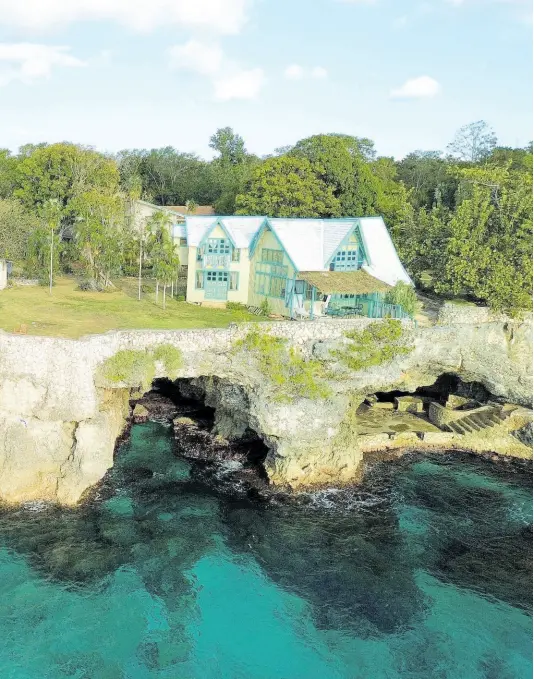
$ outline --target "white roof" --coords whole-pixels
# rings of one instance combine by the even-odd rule
[[[357,224],[357,219],[293,219],[271,218],[269,223],[291,259],[299,271],[325,270],[325,265],[345,237]]]
[[[265,219],[263,216],[234,216],[224,217],[202,216],[188,216],[186,219],[186,229],[188,246],[198,246],[203,239],[207,236],[216,223],[222,223],[237,248],[248,248],[254,236]]]
[[[294,264],[299,271],[326,271],[330,260],[342,242],[358,224],[370,264],[362,267],[367,273],[392,286],[399,281],[414,285],[399,258],[383,219],[378,216],[368,218],[322,219],[283,219],[277,218],[269,219],[269,223]]]
[[[393,287],[398,281],[413,285],[412,281],[400,260],[382,217],[359,218],[360,230],[364,244],[370,263],[362,267],[366,272]]]
[[[185,223],[178,223],[173,225],[172,232],[173,238],[185,238],[186,236],[186,232]]]

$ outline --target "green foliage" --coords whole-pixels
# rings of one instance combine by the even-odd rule
[[[226,303],[226,309],[234,311],[247,311],[247,306],[244,304],[237,302],[233,302],[229,301],[227,302]]]
[[[31,236],[42,224],[40,220],[33,214],[27,212],[19,201],[12,199],[0,199],[0,259],[4,258],[14,260],[21,260],[27,257],[29,240]]]
[[[402,306],[403,310],[411,316],[415,314],[417,307],[417,297],[414,288],[410,285],[399,281],[393,288],[386,293],[385,298],[385,302],[389,304],[393,304]]]
[[[334,195],[334,189],[319,177],[313,165],[306,157],[281,156],[268,159],[253,170],[251,178],[246,187],[245,192],[236,197],[237,214],[264,214],[269,216],[290,217],[320,217],[339,216],[341,212],[340,204]]]
[[[40,214],[51,199],[58,201],[60,209],[61,229],[73,224],[73,200],[85,192],[94,190],[105,193],[114,193],[118,190],[119,172],[114,161],[91,149],[68,143],[59,143],[32,148],[17,164],[15,196],[30,210]]]
[[[234,346],[235,351],[242,351],[253,357],[260,371],[276,388],[275,401],[289,401],[293,398],[324,399],[331,395],[331,391],[324,379],[326,375],[322,363],[313,359],[305,360],[302,355],[297,349],[287,346],[287,340],[273,336],[258,329],[252,329],[242,340],[237,340]]]
[[[169,344],[162,344],[146,351],[138,350],[121,350],[104,361],[101,368],[103,377],[113,383],[124,383],[127,387],[145,389],[149,388],[155,376],[155,361],[162,361],[169,378],[175,378],[183,364],[182,352],[177,348]]]
[[[265,297],[261,303],[259,308],[263,316],[268,317],[272,312],[270,304],[267,298]]]
[[[183,365],[183,359],[182,352],[177,348],[170,344],[162,344],[155,347],[153,354],[155,360],[162,361],[164,365],[169,377],[175,378]]]
[[[363,331],[356,330],[345,333],[345,337],[350,341],[343,348],[332,352],[334,356],[349,368],[356,371],[384,364],[400,356],[408,354],[414,349],[413,345],[408,344],[404,336],[404,330],[400,321],[390,319],[369,324]]]
[[[461,160],[471,162],[479,162],[490,156],[497,143],[497,138],[494,132],[488,124],[483,119],[464,126],[458,130],[453,140],[448,147],[449,152]]]
[[[133,350],[121,350],[104,361],[102,365],[102,374],[104,378],[113,383],[123,383],[130,387],[147,389],[150,385],[154,377],[155,372],[153,355],[147,351]]]

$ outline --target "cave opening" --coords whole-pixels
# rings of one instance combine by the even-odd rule
[[[450,396],[457,396],[475,402],[482,404],[493,402],[500,402],[500,399],[491,393],[482,383],[474,381],[470,382],[463,381],[461,377],[454,373],[444,373],[438,377],[434,383],[430,385],[417,387],[414,391],[393,390],[391,391],[377,391],[374,395],[378,403],[394,403],[397,398],[408,396],[417,397],[434,400],[442,405],[446,404]]]
[[[152,389],[131,405],[141,405],[148,411],[141,420],[136,420],[134,407],[134,421],[143,421],[147,419],[172,423],[174,430],[175,447],[176,453],[188,459],[209,463],[238,463],[245,469],[252,470],[262,481],[267,482],[268,478],[264,465],[269,449],[256,430],[250,426],[248,397],[242,387],[221,378],[210,376],[203,376],[195,378],[180,378],[173,381],[167,378],[158,378],[153,381]]]

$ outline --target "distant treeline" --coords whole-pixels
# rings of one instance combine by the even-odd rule
[[[173,148],[124,150],[112,156],[70,143],[25,145],[14,155],[0,149],[0,255],[16,260],[28,270],[44,271],[53,238],[57,239],[55,267],[108,277],[132,271],[148,234],[134,232],[128,220],[128,202],[139,198],[161,205],[212,204],[218,214],[259,214],[298,217],[384,216],[403,261],[419,287],[446,296],[461,296],[512,312],[532,306],[532,144],[525,148],[500,147],[494,133],[483,120],[460,129],[445,151],[414,151],[401,160],[377,156],[372,140],[340,134],[314,135],[262,158],[248,152],[244,140],[230,128],[219,129],[209,140],[215,156],[211,162]],[[150,258],[147,249],[142,257],[143,267]],[[159,219],[156,230],[166,225]]]

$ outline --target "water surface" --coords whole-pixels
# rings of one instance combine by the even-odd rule
[[[454,454],[411,457],[374,466],[359,489],[321,491],[306,496],[300,504],[272,504],[220,493],[221,484],[207,478],[204,470],[174,456],[169,428],[159,424],[135,425],[112,470],[90,503],[74,511],[33,504],[0,514],[0,677],[8,679],[524,679],[532,676],[531,635],[532,492],[530,471],[524,466],[493,465],[473,457]]]

